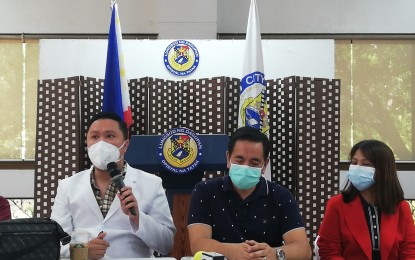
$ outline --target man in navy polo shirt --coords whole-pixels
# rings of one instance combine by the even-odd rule
[[[293,196],[289,190],[273,182],[265,180],[262,176],[269,161],[268,157],[271,145],[267,136],[256,129],[249,127],[241,127],[231,137],[226,155],[229,175],[198,183],[193,189],[188,218],[188,229],[192,253],[199,251],[216,252],[222,254],[229,260],[254,259],[270,260],[295,259],[310,259],[312,254],[298,206]]]

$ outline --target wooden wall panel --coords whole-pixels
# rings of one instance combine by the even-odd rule
[[[310,242],[314,239],[323,216],[325,203],[330,196],[338,191],[340,84],[339,80],[309,78],[293,76],[281,79],[267,80],[267,85],[270,127],[272,180],[288,188],[295,196],[302,212]],[[85,77],[75,77],[64,79],[45,80],[39,82],[38,99],[38,115],[35,181],[35,217],[49,217],[57,185],[57,181],[89,166],[85,146],[86,125],[91,116],[101,110],[101,99],[104,80]],[[137,134],[161,135],[171,128],[188,127],[197,133],[230,134],[237,129],[237,118],[239,102],[239,79],[223,77],[182,81],[172,81],[147,77],[129,80],[130,95],[134,122],[130,130],[132,135]],[[167,193],[177,230],[172,255],[178,259],[184,256],[191,256],[186,226],[190,195],[190,191],[173,191]],[[224,172],[206,172],[202,179],[207,179],[222,176]]]

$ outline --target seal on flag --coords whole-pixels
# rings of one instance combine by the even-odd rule
[[[196,47],[191,42],[184,40],[179,40],[171,43],[166,49],[164,53],[164,63],[169,72],[177,76],[187,76],[195,71],[199,63],[199,53]]]
[[[166,132],[160,139],[158,147],[158,153],[159,159],[164,168],[170,172],[181,174],[190,172],[196,169],[202,159],[203,153],[203,146],[200,139],[191,129],[185,128],[175,128]]]
[[[250,97],[244,100],[241,107],[241,113],[243,125],[252,127],[260,130],[264,132],[268,131],[269,127],[267,115],[268,115],[267,106],[263,102],[263,95],[262,93],[254,98]]]
[[[269,129],[268,116],[268,112],[266,92],[266,82],[264,78],[264,74],[260,72],[255,72],[247,75],[241,80],[240,97],[240,106],[239,119],[241,120],[242,126],[247,126],[255,128],[260,130],[265,134]]]

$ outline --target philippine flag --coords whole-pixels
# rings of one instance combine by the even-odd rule
[[[112,11],[108,42],[107,59],[104,86],[102,112],[114,112],[124,120],[128,128],[132,125],[132,116],[128,86],[125,74],[124,57],[122,46],[122,36],[120,22],[118,14],[118,9],[116,1],[112,6]]]

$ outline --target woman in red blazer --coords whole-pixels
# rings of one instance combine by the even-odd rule
[[[409,205],[404,199],[404,195],[397,176],[394,154],[388,146],[382,142],[375,140],[365,140],[354,145],[350,152],[351,164],[347,175],[348,180],[344,189],[340,194],[333,197],[328,201],[323,221],[320,225],[318,243],[320,259],[335,259],[370,260],[415,259],[415,225]]]

